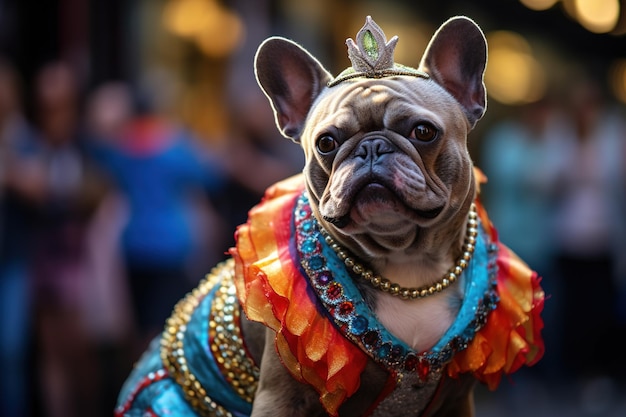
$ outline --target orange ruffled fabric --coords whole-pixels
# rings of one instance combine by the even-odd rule
[[[477,209],[483,226],[493,242],[498,244],[499,250],[497,262],[498,266],[497,285],[500,300],[497,307],[489,316],[486,324],[476,335],[466,350],[456,354],[447,368],[448,375],[454,377],[462,373],[471,372],[480,381],[487,384],[492,391],[497,387],[503,374],[510,374],[516,371],[523,365],[531,366],[542,358],[544,351],[544,344],[541,335],[543,321],[540,315],[543,309],[545,295],[540,285],[541,279],[514,253],[507,247],[498,241],[497,232],[487,215],[486,211],[477,198]],[[478,187],[487,180],[483,173],[475,167],[475,176]]]
[[[230,250],[236,262],[236,279],[238,295],[244,310],[249,319],[263,323],[276,332],[276,348],[284,365],[297,380],[311,384],[320,395],[320,401],[330,415],[337,416],[340,405],[359,388],[361,375],[368,359],[366,353],[346,339],[328,318],[320,314],[315,296],[308,288],[308,280],[304,279],[289,254],[289,244],[291,237],[291,218],[295,201],[304,188],[301,176],[296,176],[272,186],[267,192],[262,202],[250,212],[248,222],[237,229],[237,247]]]
[[[236,262],[236,284],[242,306],[249,319],[263,323],[276,332],[276,348],[284,365],[297,380],[312,385],[320,395],[320,401],[330,415],[336,416],[342,403],[358,389],[361,375],[368,359],[367,354],[343,336],[330,320],[321,313],[314,294],[308,290],[308,280],[303,278],[289,251],[292,212],[297,198],[304,188],[303,176],[299,175],[269,187],[262,202],[250,212],[248,222],[237,229],[237,246],[230,251]],[[491,312],[486,324],[477,334],[466,350],[456,354],[447,369],[448,376],[454,377],[469,371],[493,390],[497,386],[503,373],[513,373],[524,364],[532,365],[541,358],[544,348],[540,332],[543,326],[541,317],[544,295],[539,284],[540,280],[519,258],[503,245],[499,244],[500,252],[498,258],[498,288],[500,299],[497,309]],[[497,232],[489,220],[483,206],[477,203],[482,223],[493,242],[497,242]],[[475,170],[477,184],[487,181],[479,170]]]

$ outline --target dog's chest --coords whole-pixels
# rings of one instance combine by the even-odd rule
[[[423,299],[413,300],[405,300],[382,293],[377,299],[375,312],[382,324],[393,334],[415,350],[419,352],[428,350],[438,341],[450,326],[454,319],[455,312],[449,295],[441,294]]]

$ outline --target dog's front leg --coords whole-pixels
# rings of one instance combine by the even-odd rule
[[[312,387],[296,381],[282,364],[276,352],[274,331],[267,329],[265,346],[260,367],[260,376],[258,388],[255,397],[251,417],[275,417],[312,416],[326,416],[318,399],[318,395]]]

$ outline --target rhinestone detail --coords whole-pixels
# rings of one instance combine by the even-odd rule
[[[476,333],[485,324],[488,315],[496,306],[499,300],[496,287],[497,266],[495,260],[497,253],[497,245],[487,244],[487,251],[489,255],[488,272],[488,288],[477,306],[473,307],[474,315],[468,327],[438,350],[418,353],[391,334],[378,322],[360,294],[349,298],[340,277],[343,274],[361,276],[361,273],[350,268],[342,257],[328,243],[311,211],[307,196],[304,192],[298,199],[294,213],[294,225],[296,232],[296,247],[301,265],[319,299],[339,329],[345,336],[363,349],[373,360],[399,372],[416,373],[422,383],[426,383],[441,374],[444,365],[450,361],[454,354],[465,349]],[[472,245],[475,244],[478,231],[478,219],[471,217],[472,227],[476,229],[476,235],[472,236]],[[303,245],[307,250],[302,250]]]
[[[236,289],[234,285],[221,285],[216,292],[214,302],[212,303],[209,327],[210,346],[222,374],[239,396],[248,402],[252,402],[257,388],[259,376],[259,369],[247,353],[243,340],[240,324],[240,312],[236,296]]]
[[[203,298],[221,281],[233,282],[234,260],[230,259],[215,267],[196,288],[175,306],[172,316],[168,320],[161,341],[161,358],[168,372],[181,387],[186,399],[191,405],[203,417],[234,417],[229,411],[212,399],[196,376],[190,370],[185,356],[184,345],[185,331],[193,313]],[[243,365],[246,370],[232,375],[232,381],[247,381],[252,386],[244,388],[244,396],[256,390],[257,379],[253,381],[243,375],[247,372],[248,365]],[[229,354],[225,354],[224,348],[218,348],[216,357],[224,359],[221,368],[226,369],[226,365],[232,369],[232,360],[228,365],[226,359],[230,360]],[[231,317],[224,317],[219,320],[222,324],[233,321],[235,316]],[[217,330],[216,312],[212,310],[213,321]],[[226,298],[231,297],[230,293],[226,291]],[[258,369],[256,374],[251,370],[250,375],[258,375]],[[236,351],[241,354],[237,346]]]

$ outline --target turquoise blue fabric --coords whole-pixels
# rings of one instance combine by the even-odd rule
[[[212,351],[209,346],[209,334],[208,330],[211,305],[221,281],[201,300],[199,306],[195,310],[185,330],[183,339],[184,353],[190,372],[194,374],[205,389],[212,400],[229,410],[234,417],[248,417],[252,410],[251,404],[239,397],[224,378],[217,365]],[[132,407],[124,416],[133,417],[140,417],[147,410],[151,410],[158,416],[192,417],[197,415],[185,399],[183,390],[170,376],[159,381],[155,381],[140,391],[134,399]],[[160,336],[152,342],[150,347],[137,364],[122,388],[118,400],[118,406],[125,404],[135,390],[147,377],[151,373],[155,373],[164,368],[160,355]]]
[[[123,415],[129,417],[143,417],[146,410],[152,410],[159,416],[179,416],[184,417],[197,415],[185,400],[182,389],[169,377],[159,381],[155,381],[139,392],[135,398],[132,407]],[[142,357],[126,382],[122,388],[119,398],[119,404],[123,404],[130,396],[139,384],[151,373],[155,373],[163,368],[159,353],[160,345],[160,341],[158,337],[151,343],[150,347]]]

